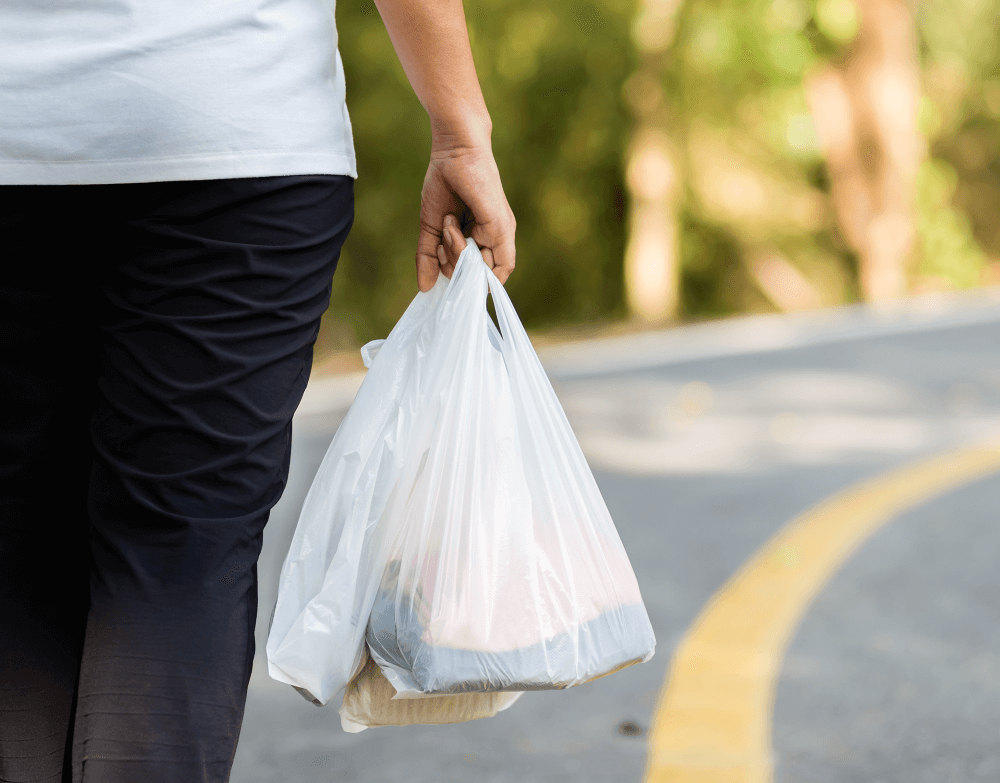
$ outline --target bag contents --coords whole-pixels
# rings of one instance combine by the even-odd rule
[[[454,723],[492,717],[511,706],[522,694],[509,692],[474,693],[403,699],[395,699],[396,692],[373,660],[368,659],[361,671],[348,685],[339,712],[343,729],[349,732],[358,732],[370,727]]]

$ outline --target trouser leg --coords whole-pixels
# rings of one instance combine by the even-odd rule
[[[240,729],[253,656],[256,609],[256,563],[268,512],[281,495],[287,477],[292,417],[308,379],[313,344],[329,298],[331,276],[353,219],[353,181],[347,177],[299,177],[115,187],[115,214],[130,216],[112,229],[105,289],[107,309],[102,329],[99,397],[93,421],[95,460],[90,482],[91,552],[90,607],[79,679],[73,750],[73,783],[190,783],[227,781]]]
[[[87,225],[70,194],[52,188],[0,187],[0,227],[5,261],[0,279],[0,781],[59,783],[62,779],[88,602],[89,554],[86,494],[92,460],[89,433],[96,386],[93,279],[84,273],[78,247],[87,244]]]

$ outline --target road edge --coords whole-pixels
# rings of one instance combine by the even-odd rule
[[[743,316],[628,335],[575,341],[538,348],[538,355],[551,380],[560,380],[599,374],[632,371],[704,359],[793,349],[807,346],[989,323],[1000,323],[1000,286],[966,291],[933,294],[882,304],[863,304],[786,314]],[[348,409],[365,377],[365,370],[331,375],[318,375],[310,380],[296,415],[302,419]]]

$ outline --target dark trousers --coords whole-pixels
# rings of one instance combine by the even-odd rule
[[[320,175],[232,180],[81,186],[8,186],[0,188],[0,411],[0,780],[4,783],[186,783],[227,781],[237,744],[254,653],[258,558],[265,524],[287,481],[292,417],[309,377],[312,352],[340,251],[353,222],[353,179]]]

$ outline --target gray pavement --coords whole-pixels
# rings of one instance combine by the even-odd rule
[[[645,736],[619,730],[626,721],[648,728],[673,648],[714,591],[775,532],[804,509],[856,481],[917,458],[1000,432],[1000,305],[988,295],[901,311],[890,318],[857,308],[805,318],[737,321],[669,333],[542,354],[632,560],[659,643],[653,660],[572,690],[526,694],[511,709],[489,720],[451,726],[386,728],[345,735],[335,705],[318,709],[267,676],[263,647],[280,568],[304,493],[352,394],[350,380],[318,384],[297,418],[290,485],[267,527],[259,572],[262,587],[257,656],[233,778],[233,783],[534,781],[636,781],[644,776]],[[1000,718],[996,567],[1000,546],[1000,479],[986,479],[914,510],[884,528],[833,578],[809,612],[786,657],[775,708],[776,782],[1000,780],[1000,749],[991,735]],[[750,331],[773,337],[747,343]]]
[[[812,608],[786,658],[776,702],[776,783],[855,783],[994,783],[1000,779],[1000,598],[1000,477],[993,477],[959,489],[902,516],[877,533],[829,584]]]

